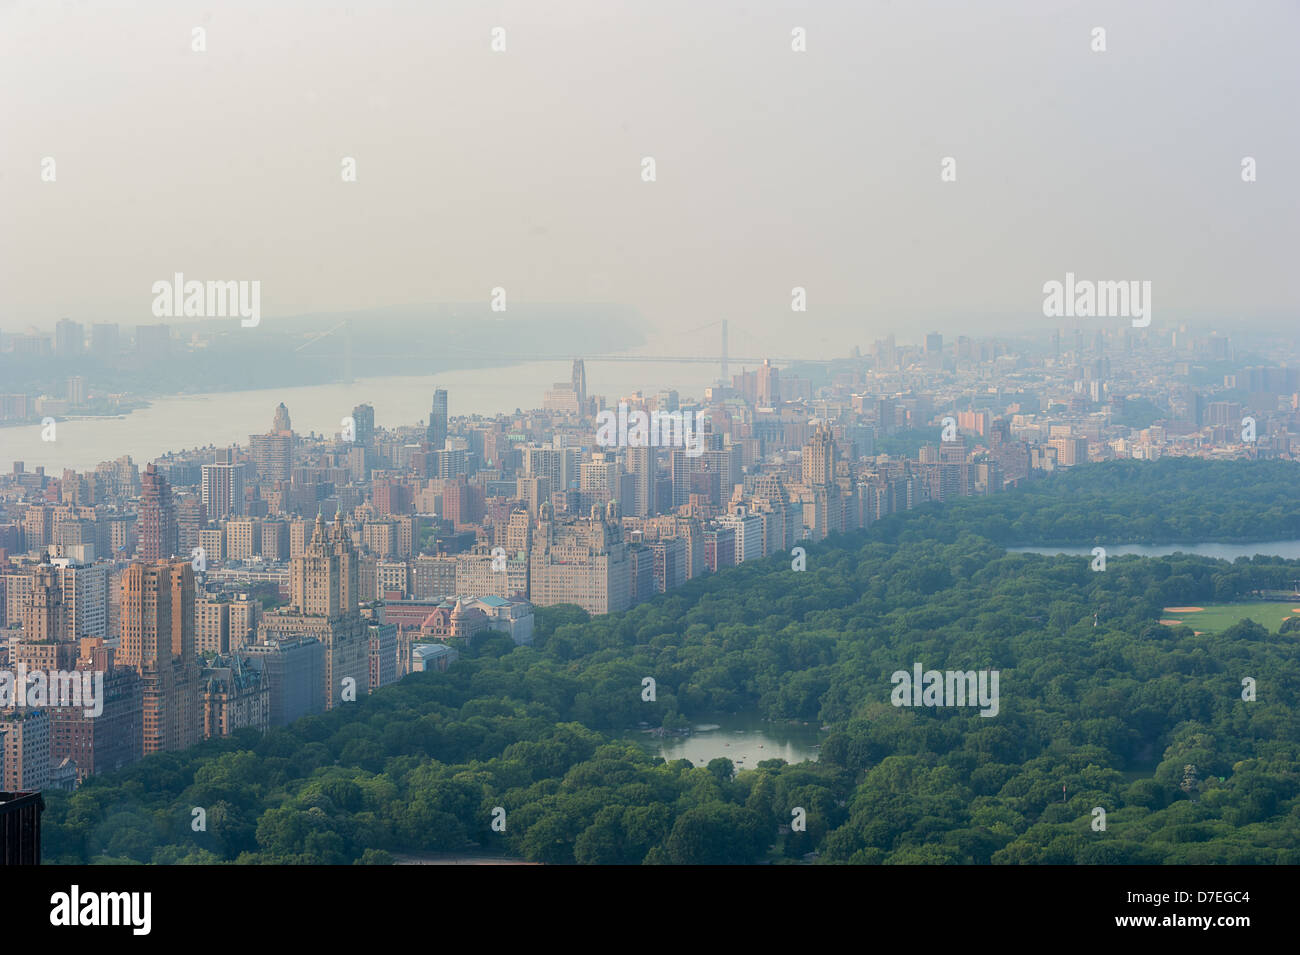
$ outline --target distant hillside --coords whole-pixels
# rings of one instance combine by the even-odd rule
[[[316,313],[282,318],[264,317],[255,328],[242,328],[236,318],[172,323],[171,353],[163,360],[147,360],[131,351],[132,326],[121,326],[124,353],[110,364],[90,357],[63,359],[0,354],[0,377],[7,391],[63,395],[69,376],[85,376],[91,390],[151,396],[332,383],[344,380],[349,370],[354,379],[385,374],[410,375],[515,363],[521,357],[570,356],[627,350],[644,342],[635,311],[616,305],[511,305],[507,313],[492,313],[486,303],[400,306],[347,312]],[[346,352],[351,337],[350,370]]]

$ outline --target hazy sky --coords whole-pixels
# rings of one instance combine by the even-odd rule
[[[0,2],[0,331],[50,326],[59,318],[150,323],[151,284],[180,270],[189,278],[261,280],[263,316],[430,301],[485,301],[494,285],[506,287],[510,302],[623,302],[641,309],[650,339],[673,351],[688,330],[728,317],[734,342],[790,355],[844,349],[892,328],[909,341],[931,324],[978,335],[988,315],[1039,326],[1044,282],[1065,276],[1152,281],[1155,328],[1192,309],[1235,315],[1300,307],[1294,278],[1300,238],[1299,3],[1278,2],[745,2],[695,0],[333,3],[245,0],[114,3]],[[809,313],[790,313],[790,288],[807,287]],[[940,160],[956,158],[957,182],[940,182]],[[1258,182],[1241,181],[1243,156],[1256,157]],[[1106,28],[1106,53],[1090,51],[1092,27]],[[356,158],[358,182],[342,182],[341,159]],[[492,53],[490,30],[505,27],[507,52]],[[791,51],[792,28],[807,29],[807,52]],[[657,160],[657,182],[641,181],[643,156]],[[55,158],[57,182],[41,182],[41,160]],[[193,27],[206,28],[206,53],[191,51]]]

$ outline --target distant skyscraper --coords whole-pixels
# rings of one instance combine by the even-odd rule
[[[765,407],[774,407],[780,402],[779,383],[779,373],[777,368],[771,365],[770,360],[764,360],[763,366],[758,370],[757,389],[757,403]]]
[[[543,409],[578,416],[587,414],[586,383],[585,367],[582,359],[574,359],[570,382],[558,382],[544,393]]]
[[[56,323],[55,342],[55,355],[60,358],[73,358],[80,357],[84,350],[84,328],[81,324],[65,318]]]
[[[81,376],[74,376],[68,379],[67,386],[67,399],[70,405],[74,407],[79,407],[85,405],[87,398],[87,394],[86,379]]]
[[[939,333],[933,332],[926,335],[925,346],[925,359],[927,367],[938,370],[942,367],[943,351],[943,336]]]
[[[262,481],[283,481],[289,479],[292,468],[293,434],[287,407],[281,402],[275,411],[271,431],[261,435],[249,435],[250,453],[258,479]]]
[[[575,359],[573,363],[572,376],[572,387],[581,410],[585,411],[587,395],[587,382],[584,363],[582,359]]]
[[[272,432],[279,433],[284,433],[291,432],[292,430],[289,414],[285,404],[282,401],[277,407],[273,417]]]
[[[374,410],[373,406],[366,404],[356,406],[353,410],[352,415],[355,426],[355,442],[362,445],[368,445],[374,437]]]
[[[444,447],[448,432],[448,413],[447,392],[443,389],[437,389],[434,393],[433,402],[427,432],[427,441],[434,450],[440,450]]]
[[[154,561],[174,556],[177,548],[177,528],[174,503],[170,486],[165,477],[150,462],[143,476],[139,512],[139,555],[143,560]]]

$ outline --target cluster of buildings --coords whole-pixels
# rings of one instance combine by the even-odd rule
[[[926,502],[994,492],[1052,471],[1108,458],[1174,455],[1294,457],[1300,425],[1300,383],[1295,366],[1241,365],[1226,337],[1081,329],[1052,335],[1046,346],[929,334],[922,345],[899,347],[891,337],[848,359],[782,371],[768,361],[685,401],[676,391],[609,397],[589,394],[583,362],[530,413],[449,417],[447,392],[435,390],[427,423],[380,428],[371,405],[356,406],[335,436],[298,435],[282,403],[268,428],[241,445],[168,454],[140,468],[128,457],[57,477],[17,462],[0,483],[0,670],[94,673],[104,680],[98,714],[74,705],[0,707],[0,789],[14,792],[75,783],[92,773],[249,726],[264,729],[339,705],[412,672],[449,667],[461,646],[494,632],[524,645],[533,639],[533,607],[572,603],[594,614],[619,612],[703,575],[855,529]],[[638,440],[621,424],[614,441],[596,423],[616,405],[621,415],[693,422],[692,442]]]
[[[393,621],[385,619],[383,603],[363,598],[360,582],[363,555],[354,523],[337,511],[329,523],[319,509],[314,520],[297,523],[299,545],[276,570],[251,583],[237,573],[227,579],[205,563],[199,544],[188,554],[180,546],[175,496],[165,477],[152,466],[138,477],[133,530],[126,538],[125,550],[98,559],[95,547],[112,541],[111,521],[101,529],[95,505],[51,505],[48,541],[37,538],[46,527],[41,520],[5,525],[2,601],[5,626],[0,632],[0,789],[17,793],[54,787],[73,788],[92,773],[120,768],[154,752],[184,749],[206,738],[249,728],[264,730],[350,702],[415,670],[444,669],[456,659],[455,638],[471,642],[489,630],[532,641],[532,611],[526,601],[451,594],[439,600],[405,602]],[[72,698],[54,691],[60,684],[77,689]],[[39,692],[26,683],[29,674],[39,674]],[[79,531],[64,535],[65,523]]]
[[[0,788],[15,792],[54,787],[72,788],[92,773],[121,768],[150,753],[183,749],[207,738],[249,728],[264,730],[350,702],[415,670],[447,666],[457,655],[449,640],[462,634],[470,640],[496,623],[471,600],[458,600],[435,628],[440,606],[430,607],[416,625],[403,627],[384,621],[381,609],[358,600],[358,552],[340,516],[331,525],[318,516],[302,554],[288,561],[289,596],[285,605],[265,609],[255,596],[206,583],[193,558],[81,562],[42,554],[38,561],[20,561],[4,575],[5,627],[0,654]],[[40,674],[41,693],[23,685],[28,674]],[[54,692],[60,682],[79,690],[71,698]],[[421,646],[427,642],[443,645],[437,660]],[[531,614],[505,606],[531,625]]]
[[[117,323],[97,323],[90,326],[65,318],[58,322],[52,335],[35,331],[0,335],[0,354],[26,363],[53,360],[70,371],[44,393],[0,393],[0,422],[26,422],[95,408],[106,410],[129,406],[130,402],[126,394],[102,392],[92,398],[89,380],[83,372],[87,362],[98,362],[103,368],[115,363],[129,346],[144,361],[164,360],[170,349],[170,328],[166,325],[138,326],[132,336],[124,335]]]

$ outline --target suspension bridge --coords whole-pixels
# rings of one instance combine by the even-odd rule
[[[730,365],[757,366],[766,361],[774,365],[789,365],[797,363],[826,364],[832,360],[766,356],[733,356],[729,354],[729,320],[718,320],[673,336],[688,336],[720,328],[720,353],[715,355],[675,355],[618,353],[614,354],[588,354],[577,352],[555,355],[533,353],[514,353],[498,350],[485,350],[447,344],[439,346],[444,352],[470,359],[498,362],[536,362],[541,361],[568,362],[578,359],[588,362],[715,364],[719,366],[721,381],[730,381]],[[314,336],[293,349],[299,352],[339,332],[343,333],[344,380],[349,383],[353,380],[353,340],[352,319],[346,319],[333,327]],[[385,355],[365,352],[365,358],[383,360],[411,357],[407,355]],[[750,347],[754,344],[748,333],[741,332],[750,340]]]

